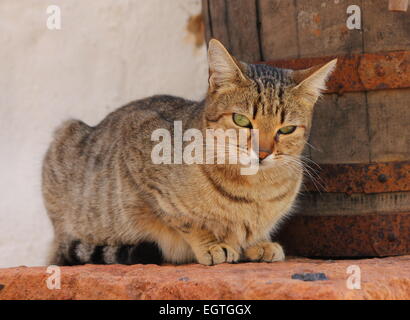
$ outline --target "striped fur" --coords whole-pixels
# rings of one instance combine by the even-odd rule
[[[182,263],[197,262],[207,265],[244,260],[277,262],[285,257],[279,244],[270,242],[270,234],[278,227],[279,223],[291,210],[302,182],[303,170],[300,157],[309,133],[313,107],[319,92],[315,86],[322,86],[333,65],[297,72],[260,65],[250,65],[234,60],[220,43],[212,40],[209,47],[210,85],[205,101],[195,102],[171,96],[155,96],[133,102],[111,113],[94,128],[78,120],[69,120],[59,127],[44,159],[42,177],[42,188],[45,206],[54,228],[55,237],[48,263],[63,265],[86,264]],[[221,164],[215,165],[155,165],[151,160],[151,150],[157,142],[151,141],[151,133],[157,129],[168,129],[172,134],[174,121],[182,121],[184,129],[240,129],[232,122],[232,113],[240,113],[252,120],[253,126],[259,130],[260,146],[271,149],[271,155],[261,162],[261,167],[257,174],[250,176],[240,175],[240,165]],[[278,136],[278,129],[288,125],[297,125],[297,130],[289,136]]]
[[[57,263],[61,265],[68,265],[70,266],[88,264],[123,264],[127,265],[138,264],[154,264],[161,265],[164,261],[161,251],[156,243],[152,242],[142,242],[137,245],[122,245],[118,246],[98,245],[99,246],[83,243],[79,240],[74,240],[66,247],[60,249]]]

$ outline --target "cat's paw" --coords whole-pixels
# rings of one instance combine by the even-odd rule
[[[281,245],[275,242],[271,242],[265,241],[267,242],[261,242],[255,245],[248,248],[244,251],[245,258],[251,261],[266,262],[282,261],[285,259],[285,255]]]
[[[196,254],[198,263],[209,266],[224,263],[234,263],[238,261],[240,256],[238,252],[234,249],[228,245],[224,243],[218,243],[211,246],[205,250],[201,250],[201,252]]]

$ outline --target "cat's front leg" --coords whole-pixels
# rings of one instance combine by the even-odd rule
[[[249,247],[244,250],[244,255],[246,260],[257,262],[269,262],[282,261],[286,258],[283,250],[280,244],[275,242],[265,241],[261,241],[256,244]]]
[[[205,265],[214,265],[224,263],[234,263],[238,261],[240,256],[237,250],[225,243],[217,243],[207,246],[198,246],[197,248],[193,249],[198,262],[199,263]]]
[[[205,265],[214,265],[224,263],[234,263],[238,261],[240,257],[239,249],[240,248],[234,245],[218,241],[212,233],[208,231],[202,230],[193,230],[188,233],[184,233],[183,236],[190,245],[193,251],[195,256],[198,263]]]

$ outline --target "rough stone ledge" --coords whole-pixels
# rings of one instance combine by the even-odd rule
[[[46,273],[46,267],[23,267],[0,269],[0,299],[201,299],[400,299],[410,299],[410,256],[376,259],[354,260],[316,260],[293,258],[283,262],[269,264],[265,263],[247,263],[231,265],[226,264],[209,267],[198,265],[172,266],[137,265],[132,266],[114,265],[109,266],[91,265],[61,268],[61,290],[51,290],[47,288],[46,279],[51,275]],[[358,265],[361,270],[361,290],[347,289],[346,281],[349,276],[346,268],[351,265]],[[294,273],[324,273],[329,280],[308,282],[291,278]]]

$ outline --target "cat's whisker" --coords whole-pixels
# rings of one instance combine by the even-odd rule
[[[312,164],[316,165],[318,168],[319,169],[315,169],[311,166],[305,162],[304,163],[306,169],[311,175],[315,177],[315,181],[318,182],[325,192],[327,189],[325,185],[326,184],[318,172],[321,168],[318,164],[313,161],[314,160],[309,159],[310,160]],[[305,158],[307,159],[309,158]]]
[[[322,152],[320,149],[314,146],[306,140],[304,140],[304,143],[316,151],[321,152]]]
[[[326,190],[326,188],[323,181],[316,171],[308,164],[301,159],[294,156],[288,155],[282,155],[286,157],[286,159],[290,161],[289,163],[293,163],[303,167],[304,168],[303,173],[309,177],[316,189],[320,192],[323,190]]]

